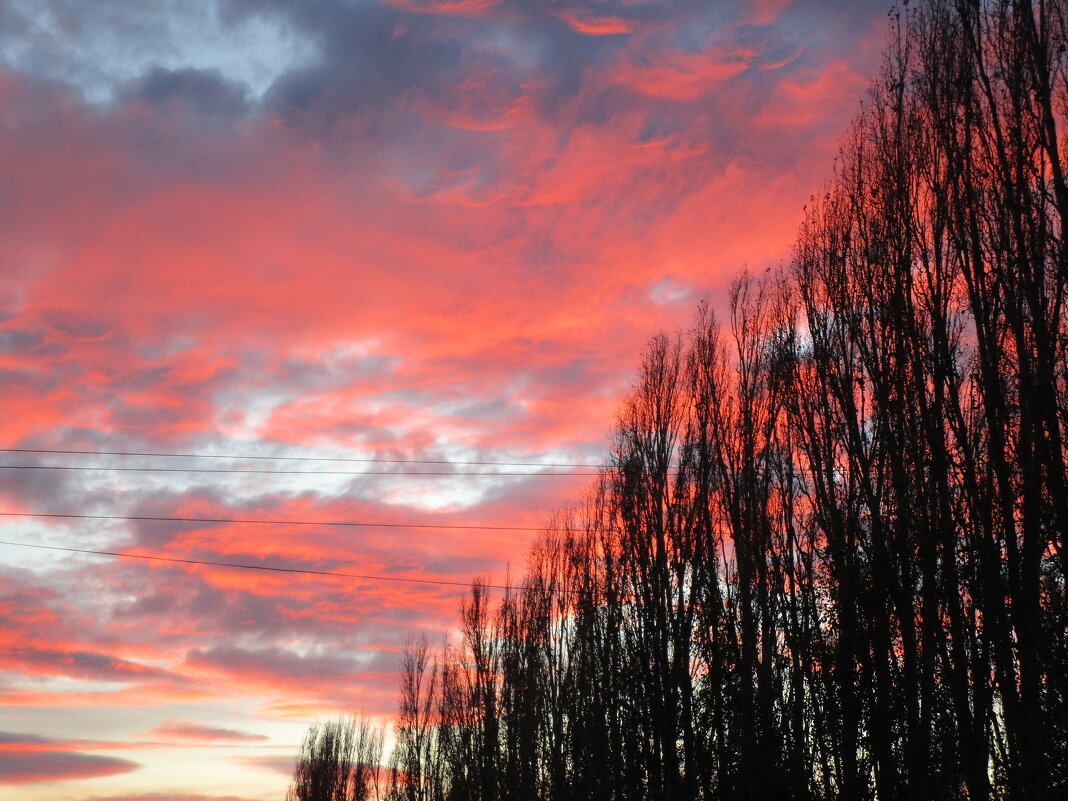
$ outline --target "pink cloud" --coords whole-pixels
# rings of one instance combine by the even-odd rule
[[[642,54],[624,55],[607,75],[611,82],[625,86],[650,97],[681,101],[693,101],[748,69],[754,55],[753,51],[737,48],[717,52],[707,51],[692,53]]]
[[[269,740],[267,736],[238,730],[206,725],[194,721],[180,720],[167,720],[141,736],[167,740],[185,741],[197,743],[242,743],[263,742]]]
[[[501,0],[384,0],[389,4],[408,11],[431,14],[456,14],[461,15],[481,13],[498,4]]]
[[[633,23],[620,17],[612,15],[598,16],[582,10],[570,9],[561,9],[550,12],[564,21],[575,30],[581,33],[592,36],[599,36],[623,34],[632,32],[635,28]]]

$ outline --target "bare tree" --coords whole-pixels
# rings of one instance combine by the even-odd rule
[[[290,789],[287,794],[288,801],[362,801],[382,797],[381,764],[383,745],[383,732],[365,718],[341,718],[313,724],[309,728],[297,757]]]

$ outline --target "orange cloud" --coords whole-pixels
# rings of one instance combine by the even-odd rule
[[[581,33],[592,36],[599,36],[623,34],[629,33],[634,30],[634,23],[617,16],[598,16],[578,10],[568,9],[561,9],[550,12],[563,20],[575,30]]]
[[[705,95],[717,87],[747,70],[756,53],[743,47],[731,46],[707,49],[696,52],[674,51],[661,52],[637,49],[625,51],[606,74],[608,82],[624,86],[649,97],[678,101],[692,101]]]
[[[498,4],[501,0],[384,0],[389,4],[408,11],[430,14],[455,14],[460,15],[477,14],[485,11]]]
[[[201,724],[194,721],[178,720],[167,720],[142,735],[143,737],[202,743],[236,743],[263,742],[269,740],[267,736],[231,729]]]

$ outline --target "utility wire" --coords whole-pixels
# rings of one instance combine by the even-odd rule
[[[133,515],[106,515],[22,512],[0,512],[0,517],[22,517],[99,520],[149,521],[237,524],[247,524],[374,528],[434,529],[457,530],[514,531],[539,532],[554,529],[545,526],[537,527],[525,526],[438,524],[352,521],[321,521],[266,519],[192,517]]]
[[[228,568],[257,571],[332,577],[363,580],[471,588],[471,582],[464,582],[444,580],[407,578],[369,574],[358,574],[336,571],[315,570],[208,560],[203,560],[123,552],[46,545],[0,540],[1,545],[74,553],[181,564]],[[533,588],[520,585],[482,584],[481,586],[494,589],[521,591],[529,591]]]
[[[602,472],[546,472],[512,471],[474,472],[469,471],[401,470],[369,471],[329,470],[310,469],[300,470],[245,468],[190,468],[143,466],[58,465],[57,465],[0,464],[0,470],[33,470],[88,471],[151,473],[213,474],[304,475],[326,475],[371,477],[392,476],[415,477],[419,476],[481,478],[504,477],[598,477]],[[811,470],[795,466],[790,472],[799,475],[811,475]],[[675,476],[680,472],[678,468],[669,468],[666,475]],[[767,472],[767,467],[760,472]],[[448,464],[465,464],[457,462]]]
[[[379,476],[409,476],[514,477],[598,476],[598,472],[520,472],[506,471],[485,472],[417,471],[358,471],[309,469],[303,470],[225,468],[133,467],[129,466],[61,465],[0,465],[0,469],[15,470],[59,470],[129,472],[188,473],[259,474],[314,475]]]
[[[441,465],[564,468],[600,468],[601,464],[587,463],[498,462],[484,461],[365,458],[345,457],[325,457],[301,455],[274,456],[241,454],[226,454],[120,451],[68,450],[56,449],[0,448],[0,453],[109,456],[190,458],[211,459],[303,461],[366,463],[412,464]]]
[[[331,462],[378,464],[397,464],[463,466],[553,468],[569,469],[584,468],[596,469],[598,472],[565,472],[561,473],[509,472],[389,471],[375,472],[355,471],[216,468],[111,467],[87,465],[83,466],[25,465],[0,465],[0,469],[37,469],[102,470],[154,472],[255,473],[271,474],[350,475],[411,475],[478,476],[599,476],[602,469],[613,469],[612,464],[600,463],[496,462],[486,461],[395,459],[342,457],[290,456],[156,452],[108,451],[12,448],[0,448],[0,453],[138,457],[149,457],[245,460]],[[799,475],[812,475],[810,469],[795,464],[790,472]],[[667,474],[675,475],[678,471],[678,467],[670,467]],[[763,473],[773,468],[764,465]]]

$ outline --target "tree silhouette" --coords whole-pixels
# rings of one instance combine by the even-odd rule
[[[310,725],[297,758],[287,801],[364,801],[381,797],[383,732],[373,727],[368,719],[341,718]]]

